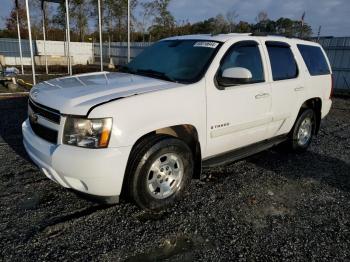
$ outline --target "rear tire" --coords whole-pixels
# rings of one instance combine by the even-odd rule
[[[129,194],[139,207],[148,210],[159,210],[169,206],[182,197],[186,189],[189,184],[193,174],[193,155],[188,145],[181,140],[167,135],[153,135],[150,137],[146,138],[135,147],[131,156],[128,167],[128,178],[127,186]]]
[[[310,109],[306,109],[300,113],[296,121],[290,134],[290,137],[288,141],[287,140],[287,145],[290,150],[296,152],[305,152],[308,148],[311,143],[314,133],[315,135],[316,123],[316,119],[314,110]]]

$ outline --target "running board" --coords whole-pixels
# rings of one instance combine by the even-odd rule
[[[220,154],[216,156],[203,160],[202,165],[204,167],[214,167],[222,165],[226,165],[236,161],[247,157],[252,155],[263,151],[281,143],[287,140],[287,136],[283,135],[284,136],[279,136],[271,139],[260,142],[244,147],[235,150]]]

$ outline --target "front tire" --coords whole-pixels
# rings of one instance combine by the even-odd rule
[[[295,152],[305,152],[311,143],[314,133],[315,135],[316,123],[315,112],[311,109],[305,109],[299,116],[296,121],[290,134],[290,137],[288,142],[289,146],[290,149]]]
[[[179,139],[164,135],[156,135],[147,138],[138,145],[134,149],[129,162],[128,171],[128,190],[130,195],[137,205],[146,210],[159,210],[169,206],[182,197],[192,177],[193,171],[193,155],[188,145]]]

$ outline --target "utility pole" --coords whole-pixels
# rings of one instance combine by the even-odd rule
[[[99,23],[99,30],[100,46],[100,67],[102,73],[103,71],[103,52],[102,48],[103,50],[102,41],[102,27],[101,10],[101,0],[98,0],[98,7]]]
[[[66,7],[66,18],[67,36],[67,47],[68,65],[68,69],[69,75],[72,75],[72,66],[70,52],[70,29],[69,12],[69,1],[67,0],[65,1]]]
[[[45,6],[44,7],[45,3],[43,0],[42,0],[42,7],[41,5],[42,9],[42,22],[43,32],[44,44],[44,48],[45,62],[46,74],[48,74],[48,62],[46,48],[46,28],[45,23],[46,23]]]
[[[33,48],[32,39],[31,29],[30,18],[30,12],[29,7],[28,0],[26,0],[26,9],[27,17],[28,29],[29,37],[30,47],[31,59],[32,71],[33,85],[37,84],[36,83],[35,69],[34,60]]]
[[[128,28],[128,45],[127,49],[128,57],[128,63],[129,63],[131,59],[129,58],[131,58],[130,45],[130,0],[128,0],[128,16],[127,14],[128,18],[127,16],[128,22],[127,20]]]
[[[24,75],[23,57],[22,51],[21,38],[20,28],[19,19],[18,9],[19,10],[18,0],[16,0],[15,5],[16,3],[16,14],[17,26],[18,40],[20,56],[21,70],[22,75]]]

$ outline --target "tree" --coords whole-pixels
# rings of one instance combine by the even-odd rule
[[[256,19],[257,23],[260,23],[268,20],[268,18],[269,20],[268,15],[266,11],[260,11],[257,16]]]
[[[70,25],[73,32],[72,36],[72,40],[84,41],[85,37],[88,32],[88,16],[90,8],[90,2],[87,0],[70,0],[69,3]],[[58,28],[62,30],[66,30],[66,9],[65,2],[63,2],[58,5],[56,13],[51,22],[54,28]]]
[[[235,10],[231,10],[226,13],[226,18],[229,24],[229,32],[232,33],[236,24],[236,20],[239,16],[236,12]]]
[[[252,32],[252,24],[251,26],[248,22],[242,21],[241,21],[236,25],[235,30],[235,32],[240,33],[248,33]]]
[[[10,13],[8,18],[7,18],[5,23],[6,29],[10,37],[17,37],[17,20],[16,15],[17,17],[17,11],[15,3],[14,3],[13,7]],[[25,5],[23,1],[18,1],[18,9],[19,23],[21,31],[21,35],[24,39],[28,37],[28,31],[26,19],[26,12]]]
[[[152,13],[154,16],[154,23],[165,28],[171,28],[175,26],[175,20],[173,16],[168,9],[171,0],[153,0],[155,1],[149,3],[149,8]]]
[[[29,2],[30,6],[31,24],[33,39],[36,39],[42,36],[42,17],[40,0],[33,0]],[[21,38],[27,38],[28,36],[27,17],[26,13],[26,9],[24,0],[18,0],[18,8],[19,22],[21,33]],[[10,37],[17,37],[17,23],[16,14],[17,10],[16,6],[15,1],[13,1],[14,5],[8,17],[5,22],[7,31]]]
[[[195,23],[192,26],[192,30],[191,30],[193,34],[205,34],[214,33],[215,29],[215,22],[216,22],[215,18],[209,18],[209,19]]]
[[[299,37],[301,28],[300,21],[290,20],[292,19],[286,18],[279,18],[275,23],[275,30],[277,34],[285,35],[291,37]],[[306,23],[305,22],[302,28],[303,32],[303,37],[306,38],[310,38],[312,35],[312,30],[310,26]]]
[[[88,29],[88,20],[87,16],[89,9],[89,2],[86,0],[71,0],[71,16],[73,24],[73,29],[75,30],[79,37],[79,41],[84,41],[84,38],[87,33]]]
[[[308,38],[312,36],[312,31],[310,26],[306,23],[299,21],[283,17],[275,21],[268,18],[268,14],[263,11],[259,12],[256,18],[256,23],[251,24],[244,21],[236,22],[238,15],[235,10],[228,11],[225,15],[219,14],[215,17],[191,24],[187,21],[175,21],[174,17],[169,10],[169,5],[172,0],[148,0],[140,4],[139,21],[135,18],[134,13],[138,4],[138,0],[130,0],[131,6],[131,39],[139,41],[154,41],[166,37],[174,35],[193,34],[216,34],[232,32],[243,33],[257,31],[296,37],[302,36]],[[126,41],[127,37],[127,6],[128,0],[101,0],[103,36],[104,40],[108,38],[112,41]],[[89,21],[95,20],[96,30],[89,37],[93,36],[98,39],[98,17],[97,0],[70,0],[71,41],[84,41],[89,33],[88,30]],[[66,13],[65,2],[58,4],[48,4],[44,6],[48,15],[46,21],[47,39],[54,40],[62,40],[65,38],[66,20]],[[42,23],[41,0],[30,0],[33,39],[42,39]],[[6,30],[1,31],[0,35],[4,37],[17,37],[16,18],[16,10],[14,6],[6,20]],[[24,0],[18,0],[21,32],[23,38],[27,38],[27,29],[26,14]],[[53,13],[55,16],[48,16]]]
[[[228,33],[229,31],[229,25],[227,21],[223,15],[222,14],[218,14],[215,18],[214,29],[213,34]]]
[[[258,32],[266,32],[266,26],[269,20],[267,12],[263,11],[260,11],[257,16],[256,19],[257,24],[255,26]]]
[[[150,14],[153,19],[153,24],[150,28],[150,33],[155,36],[156,36],[157,39],[171,35],[174,30],[176,25],[175,20],[175,19],[168,9],[171,0],[154,0],[151,2],[145,3],[145,7],[149,10]]]
[[[127,35],[127,16],[128,0],[105,0],[101,2],[103,30],[106,29],[109,37],[118,41],[126,41]],[[136,19],[134,15],[134,11],[138,3],[138,0],[130,0],[131,29],[132,31],[136,24]],[[96,28],[98,28],[98,8],[96,0],[91,0],[91,12],[90,17],[96,21]]]
[[[139,23],[139,27],[142,33],[143,43],[145,40],[145,35],[148,30],[149,27],[151,27],[153,21],[152,20],[153,6],[149,5],[149,3],[141,3],[142,10],[140,13],[141,20]]]
[[[58,5],[56,12],[56,13],[53,17],[52,21],[53,27],[58,28],[64,30],[65,30],[66,26],[66,9],[65,4],[66,3],[62,2]]]

